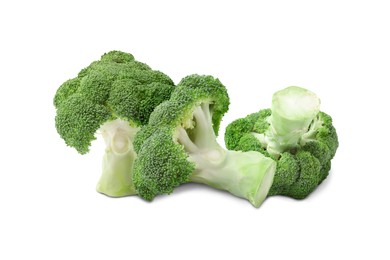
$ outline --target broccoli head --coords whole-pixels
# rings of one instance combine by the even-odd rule
[[[257,151],[275,160],[277,164],[275,176],[269,195],[283,195],[298,199],[302,199],[306,197],[328,176],[331,165],[331,160],[334,156],[338,147],[338,138],[330,116],[319,110],[320,100],[314,93],[299,87],[289,87],[275,93],[273,96],[271,109],[263,109],[258,112],[236,120],[229,124],[225,133],[225,142],[228,149],[240,151]]]
[[[216,140],[221,120],[229,105],[229,99],[226,89],[219,80],[209,76],[192,75],[184,78],[173,91],[170,99],[157,106],[150,116],[149,123],[138,132],[134,142],[134,146],[138,156],[134,166],[133,180],[139,195],[147,200],[152,200],[157,194],[170,194],[176,186],[188,182],[196,182],[206,184],[218,189],[226,190],[235,195],[249,200],[255,207],[259,207],[266,197],[271,186],[276,167],[276,163],[270,158],[256,151],[243,152],[239,151],[229,151],[222,148]]]
[[[89,66],[81,70],[75,78],[67,80],[58,89],[54,98],[54,105],[57,110],[55,124],[57,131],[67,145],[73,147],[81,154],[87,153],[92,141],[96,139],[95,132],[101,132],[106,144],[106,149],[103,161],[103,172],[97,187],[98,191],[107,195],[116,197],[135,194],[136,192],[132,183],[132,167],[136,154],[133,147],[134,136],[141,126],[148,122],[149,116],[155,107],[165,100],[169,99],[174,87],[172,80],[162,72],[153,70],[147,65],[135,60],[132,54],[117,51],[112,51],[103,55],[100,60],[92,62]]]

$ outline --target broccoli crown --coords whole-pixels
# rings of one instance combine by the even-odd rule
[[[143,142],[162,126],[170,126],[173,130],[178,126],[182,126],[187,129],[190,129],[194,127],[193,113],[195,108],[203,103],[208,104],[212,122],[212,126],[216,135],[218,134],[220,122],[224,114],[228,111],[229,103],[229,97],[226,88],[219,80],[212,77],[194,74],[183,78],[171,94],[170,100],[162,102],[150,115],[149,122],[148,124],[142,127],[141,131],[137,133],[136,139],[134,141],[134,148],[137,153],[143,143]]]
[[[229,98],[226,89],[219,80],[210,76],[192,75],[184,78],[173,91],[170,99],[157,106],[150,116],[149,124],[142,127],[140,131],[138,132],[134,141],[134,148],[138,155],[138,159],[135,161],[133,178],[134,184],[140,196],[147,200],[152,200],[157,194],[168,194],[172,192],[175,187],[190,180],[190,177],[196,166],[195,163],[188,160],[188,154],[186,149],[191,149],[191,147],[186,147],[180,143],[179,136],[181,131],[186,131],[185,137],[193,139],[195,143],[201,145],[202,141],[202,133],[197,132],[197,124],[201,125],[204,121],[196,120],[204,116],[211,116],[213,136],[217,135],[221,119],[224,113],[228,110],[229,102]]]
[[[270,128],[270,117],[272,113],[271,109],[263,109],[258,112],[236,120],[229,124],[225,133],[225,142],[228,149],[244,151],[258,151],[269,157],[277,161],[277,166],[273,184],[268,195],[283,195],[298,199],[302,199],[306,197],[327,177],[330,170],[331,160],[334,156],[338,147],[338,138],[330,116],[323,112],[319,112],[299,141],[299,145],[292,147],[277,155],[268,152],[264,139],[264,135]]]
[[[92,62],[89,66],[81,70],[75,78],[65,81],[58,89],[54,98],[54,105],[57,110],[55,122],[58,132],[68,145],[75,148],[79,153],[84,154],[88,152],[91,141],[95,139],[95,133],[104,122],[118,118],[127,121],[133,126],[138,126],[146,124],[153,109],[163,101],[169,99],[170,95],[174,88],[174,83],[168,76],[159,71],[153,70],[146,64],[136,61],[131,54],[118,51],[112,51],[103,55],[100,60]]]

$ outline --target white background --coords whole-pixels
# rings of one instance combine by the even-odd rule
[[[0,259],[250,259],[389,259],[389,184],[389,137],[390,29],[390,10],[385,1],[169,1],[15,1],[0,2],[0,107],[1,111],[0,204]],[[330,176],[307,200],[299,201],[283,197],[271,197],[257,210],[246,201],[201,185],[191,184],[180,187],[171,195],[158,197],[150,204],[135,196],[113,200],[94,191],[100,172],[103,149],[101,139],[93,144],[91,153],[83,156],[65,145],[54,128],[55,111],[52,102],[55,91],[62,82],[75,76],[80,69],[110,50],[120,50],[132,53],[139,60],[170,75],[177,84],[183,76],[194,73],[215,75],[227,86],[231,99],[231,106],[222,123],[219,141],[223,143],[223,129],[233,120],[269,106],[273,92],[290,85],[302,86],[318,94],[322,101],[322,110],[332,115],[339,136],[340,146],[333,163]]]

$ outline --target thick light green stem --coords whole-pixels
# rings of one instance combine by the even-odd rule
[[[133,165],[136,155],[133,149],[133,144],[134,137],[139,128],[131,127],[127,121],[117,119],[104,124],[100,129],[106,144],[105,154],[103,158],[103,165],[102,174],[97,186],[97,191],[106,195],[113,197],[119,197],[137,194],[132,181]]]
[[[312,92],[303,88],[292,86],[276,92],[273,96],[271,110],[272,111],[271,115],[268,119],[269,127],[267,131],[263,134],[254,134],[260,141],[270,154],[274,155],[278,155],[287,150],[297,147],[299,144],[303,135],[308,132],[311,124],[318,114],[320,107],[320,99]]]
[[[207,153],[201,152],[190,155],[190,160],[196,162],[197,168],[189,180],[205,184],[218,189],[225,190],[239,197],[247,199],[254,207],[259,207],[266,198],[269,190],[272,184],[276,168],[276,162],[258,152],[250,151],[252,152],[226,151],[222,150],[212,150]]]

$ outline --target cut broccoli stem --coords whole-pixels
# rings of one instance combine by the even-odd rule
[[[257,152],[222,151],[212,150],[207,153],[200,153],[190,154],[190,160],[196,163],[196,168],[190,179],[191,181],[205,184],[218,189],[225,190],[239,197],[247,199],[254,206],[259,208],[265,199],[272,184],[276,167],[274,161]]]
[[[133,142],[135,135],[139,128],[130,126],[129,122],[117,118],[116,120],[110,121],[101,126],[100,131],[106,143],[106,148],[103,160],[103,165],[102,174],[97,186],[97,191],[111,197],[122,197],[137,194],[132,179],[132,172],[134,160],[136,159],[136,154],[133,149]]]
[[[271,110],[272,112],[268,119],[269,127],[264,134],[253,133],[256,138],[260,141],[270,154],[277,157],[283,152],[289,150],[296,148],[299,145],[304,134],[308,132],[311,125],[319,112],[320,104],[320,99],[311,91],[298,87],[289,87],[277,92],[273,96]]]
[[[194,129],[189,129],[189,133],[182,126],[177,129],[176,137],[179,143],[183,145],[189,156],[188,160],[195,164],[195,170],[190,177],[190,181],[195,182],[202,183],[218,189],[225,190],[239,197],[249,200],[255,207],[259,207],[265,199],[272,184],[276,168],[276,163],[271,159],[266,157],[260,153],[252,151],[248,152],[230,151],[224,149],[217,143],[215,134],[212,125],[211,114],[208,103],[204,103],[194,109],[193,115],[195,123]]]

